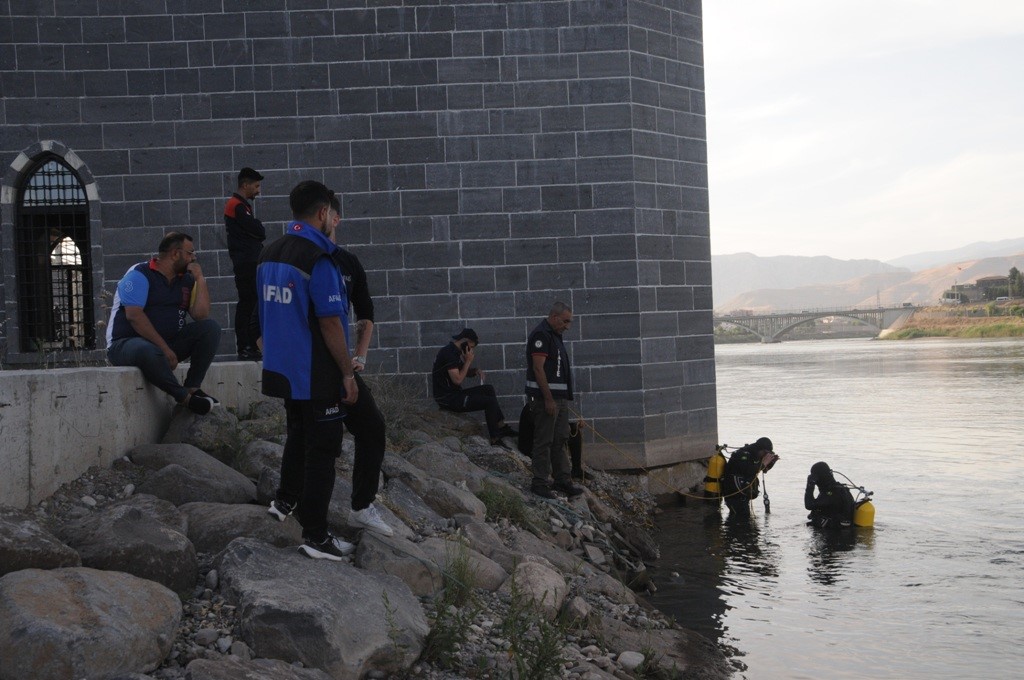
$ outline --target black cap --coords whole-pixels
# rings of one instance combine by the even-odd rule
[[[755,450],[764,450],[773,451],[773,444],[771,440],[766,437],[762,437],[755,441],[752,447]]]
[[[465,328],[456,335],[451,337],[455,341],[463,339],[467,339],[475,344],[479,344],[477,333],[473,329],[469,328]]]
[[[264,176],[252,168],[248,167],[243,167],[238,174],[238,182],[240,186],[243,182],[262,181]]]

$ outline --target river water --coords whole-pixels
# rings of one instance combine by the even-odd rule
[[[1024,514],[1024,343],[1021,339],[878,341],[860,339],[717,346],[719,441],[735,447],[768,435],[781,459],[766,477],[770,514],[757,498],[751,522],[727,522],[728,510],[695,500],[657,517],[662,559],[654,566],[655,604],[685,625],[719,642],[731,657],[737,678],[1024,678]],[[820,459],[874,493],[875,527],[858,529],[845,536],[825,535],[807,526],[802,496],[809,467]]]

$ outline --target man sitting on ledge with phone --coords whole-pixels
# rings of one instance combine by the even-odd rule
[[[519,433],[506,424],[492,385],[484,384],[484,372],[472,366],[479,337],[473,329],[465,328],[437,353],[432,370],[433,396],[441,409],[459,413],[484,410],[491,445],[502,445],[501,438],[514,437]],[[466,378],[479,377],[481,385],[465,388],[463,384]]]

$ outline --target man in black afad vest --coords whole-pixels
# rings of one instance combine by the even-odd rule
[[[528,340],[526,350],[526,394],[534,424],[534,441],[531,455],[533,476],[531,487],[533,493],[543,498],[556,499],[555,490],[572,497],[580,495],[584,490],[571,482],[571,467],[564,445],[570,434],[568,402],[573,399],[573,385],[569,357],[561,337],[574,321],[571,309],[563,302],[554,302],[546,319],[533,329]]]
[[[237,190],[225,204],[224,215],[229,253],[233,266],[235,283],[238,297],[234,322],[238,360],[258,360],[263,357],[250,331],[250,323],[257,301],[256,278],[257,265],[266,233],[262,222],[254,216],[251,201],[260,194],[263,176],[252,168],[244,167],[238,174]]]
[[[849,528],[852,524],[854,509],[854,499],[849,489],[835,479],[833,472],[826,462],[817,462],[811,468],[807,481],[804,497],[805,508],[810,511],[808,518],[814,526],[824,529]],[[816,486],[818,491],[817,497],[813,494]]]
[[[759,496],[759,485],[758,474],[763,470],[767,473],[779,458],[773,451],[773,444],[769,438],[763,437],[738,449],[732,454],[726,464],[724,477],[722,481],[722,493],[731,516],[741,518],[750,516],[750,501]]]

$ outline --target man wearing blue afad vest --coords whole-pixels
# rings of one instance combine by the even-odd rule
[[[289,194],[294,220],[288,227],[285,235],[263,249],[257,271],[259,321],[263,347],[263,394],[284,399],[287,423],[287,437],[283,454],[280,486],[268,512],[282,521],[294,511],[302,527],[304,543],[298,550],[313,559],[342,560],[355,546],[333,536],[328,529],[327,514],[335,479],[335,461],[341,452],[345,407],[358,401],[358,389],[348,348],[348,300],[341,276],[330,256],[335,247],[330,238],[335,224],[331,216],[332,191],[317,181],[302,181]]]
[[[533,478],[530,486],[533,493],[543,498],[556,499],[555,491],[560,491],[570,497],[579,496],[584,490],[571,482],[571,467],[564,445],[570,434],[567,403],[573,399],[573,385],[569,357],[562,339],[563,334],[573,322],[572,310],[563,302],[554,302],[546,319],[541,321],[529,335],[526,350],[527,370],[525,390],[534,424],[534,440],[531,454]]]
[[[201,384],[217,350],[221,329],[216,321],[209,318],[210,300],[206,282],[198,262],[192,236],[179,232],[170,232],[160,241],[157,257],[133,266],[118,283],[107,328],[107,357],[114,366],[135,366],[140,368],[146,380],[197,414],[206,415],[217,401],[201,390]],[[183,385],[179,383],[173,372],[179,361],[190,359],[190,367]],[[196,321],[187,324],[186,314]]]

